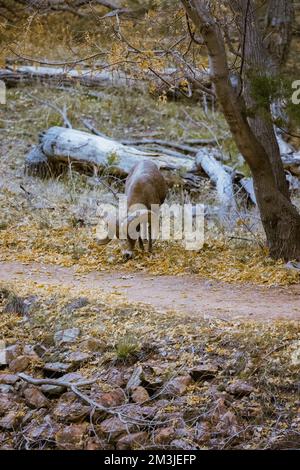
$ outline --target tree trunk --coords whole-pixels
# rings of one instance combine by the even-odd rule
[[[264,144],[264,136],[252,129],[245,114],[245,101],[242,93],[238,96],[230,81],[230,73],[227,58],[224,38],[218,22],[210,12],[209,5],[205,0],[182,0],[185,9],[201,35],[208,50],[211,77],[214,84],[219,101],[223,109],[224,114],[239,149],[249,166],[253,175],[256,197],[271,256],[276,259],[282,258],[286,260],[293,259],[300,259],[300,216],[290,201],[286,189],[280,185],[284,174],[283,168],[278,167],[274,168],[274,162],[278,165],[278,154],[269,157],[268,150]],[[242,0],[229,0],[233,10],[244,11],[246,2]],[[248,13],[254,14],[252,0],[247,0]],[[247,27],[250,31],[257,28],[257,24],[250,24],[247,19]],[[265,54],[261,58],[260,67],[264,62]],[[245,61],[249,58],[249,53],[243,57]],[[244,24],[239,24],[241,32]],[[257,35],[254,40],[259,41]],[[245,43],[245,52],[247,47]]]
[[[283,58],[279,60],[278,56],[273,58],[264,45],[263,38],[263,34],[260,30],[258,19],[255,13],[254,6],[245,1],[235,0],[229,1],[233,7],[236,14],[240,15],[237,19],[238,23],[243,25],[241,42],[243,42],[244,48],[244,65],[241,72],[243,87],[243,95],[247,109],[254,110],[256,116],[248,118],[249,124],[254,134],[264,147],[269,157],[277,186],[279,190],[285,197],[290,198],[288,184],[285,175],[279,147],[272,121],[271,108],[271,103],[264,109],[260,109],[252,93],[252,79],[254,75],[262,77],[278,76],[279,66],[282,62]]]

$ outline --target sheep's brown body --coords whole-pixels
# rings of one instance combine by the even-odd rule
[[[139,235],[138,238],[140,248],[144,249],[143,242],[141,236],[141,224],[148,222],[148,248],[151,253],[152,249],[151,226],[151,214],[158,211],[160,205],[164,202],[167,191],[167,186],[164,178],[162,174],[155,163],[147,160],[143,160],[134,166],[127,177],[125,185],[125,194],[127,198],[128,214],[126,219],[121,221],[115,219],[111,222],[116,223],[116,235],[119,239],[122,224],[126,223],[127,228],[135,222],[138,222],[136,228]],[[132,257],[136,241],[136,238],[130,237],[128,230],[123,251],[124,257],[128,259]],[[101,241],[101,244],[109,243],[110,238]]]

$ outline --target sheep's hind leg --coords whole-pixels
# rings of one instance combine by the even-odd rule
[[[144,244],[142,239],[140,235],[138,239],[139,247],[142,251],[145,251]]]
[[[148,227],[148,252],[151,253],[152,253],[152,241],[151,226],[149,222]]]

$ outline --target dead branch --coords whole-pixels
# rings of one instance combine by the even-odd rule
[[[28,375],[24,373],[19,373],[18,376],[23,380],[30,384],[38,386],[45,385],[50,385],[61,386],[69,388],[75,385],[78,386],[83,386],[90,385],[96,382],[98,380],[96,379],[92,379],[84,381],[73,383],[75,382],[70,382],[58,379],[39,379],[33,378]]]
[[[58,113],[62,117],[65,127],[68,128],[72,129],[72,125],[67,115],[67,108],[65,103],[63,109],[60,108],[56,105],[55,104],[45,100],[42,100],[35,96],[27,92],[27,96],[41,104],[45,105],[45,106],[49,107]]]

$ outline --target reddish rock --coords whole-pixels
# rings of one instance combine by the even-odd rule
[[[112,447],[104,441],[104,440],[96,438],[89,438],[86,442],[85,446],[85,450],[108,450]]]
[[[9,368],[12,372],[17,373],[23,372],[28,367],[30,362],[28,357],[23,355],[21,356],[19,356],[11,361],[9,364]]]
[[[0,419],[0,429],[7,430],[15,430],[18,426],[20,423],[22,418],[21,417],[19,412],[17,411],[11,410],[13,411],[8,412],[5,416]]]
[[[150,397],[147,391],[144,387],[140,386],[139,386],[132,390],[131,397],[133,402],[138,403],[143,403],[149,400]]]
[[[37,361],[40,359],[38,355],[35,351],[35,347],[32,345],[25,345],[24,347],[23,354],[27,356],[30,356],[32,360],[36,360]]]
[[[230,411],[227,411],[224,415],[220,416],[219,422],[217,424],[215,428],[215,430],[219,435],[226,436],[232,436],[238,434],[239,430],[237,419],[234,413]]]
[[[190,375],[185,375],[187,376],[179,376],[173,379],[169,382],[168,383],[165,388],[164,394],[172,395],[176,395],[176,396],[184,394],[187,388],[193,381]]]
[[[127,423],[122,420],[122,422],[117,416],[115,417],[111,417],[103,421],[98,427],[99,431],[113,440],[125,432],[127,432],[134,431],[135,425],[129,422]]]
[[[174,427],[170,426],[169,427],[161,428],[156,431],[154,435],[154,442],[157,444],[166,444],[173,440],[175,436],[175,431]]]
[[[61,396],[55,407],[54,407],[52,412],[54,417],[60,421],[73,422],[81,421],[83,419],[88,415],[90,411],[90,407],[82,404],[82,402],[71,392],[67,392]]]
[[[87,430],[87,426],[86,422],[81,424],[73,424],[64,428],[56,433],[56,443],[58,448],[62,450],[79,450],[84,448],[84,437]]]
[[[49,403],[47,399],[44,395],[38,388],[33,386],[30,386],[25,389],[24,393],[24,397],[26,402],[30,407],[37,408],[45,408],[47,407]]]
[[[17,344],[16,344],[14,345],[13,345],[6,347],[5,351],[6,355],[6,360],[8,364],[22,354],[23,351],[21,345]]]
[[[79,351],[76,351],[69,354],[68,355],[66,359],[68,363],[69,362],[75,364],[81,364],[88,361],[89,360],[91,356],[87,353]]]
[[[16,375],[3,373],[1,374],[0,375],[0,384],[5,384],[14,385],[19,379],[20,378]]]
[[[108,408],[121,405],[125,403],[126,399],[124,392],[121,388],[119,388],[108,392],[102,393],[98,399],[97,400],[101,405]]]
[[[7,412],[11,409],[14,403],[13,403],[11,399],[8,398],[10,397],[3,394],[1,395],[0,396],[0,416],[1,416]]]
[[[42,423],[39,423],[34,419],[23,429],[25,436],[34,441],[38,440],[41,441],[54,441],[56,435],[60,429],[60,426],[54,421],[52,419],[48,414],[44,419]]]
[[[102,341],[98,339],[92,338],[88,338],[90,339],[85,340],[80,343],[80,347],[91,352],[96,352],[103,351],[106,349],[107,345]]]
[[[233,395],[238,397],[249,396],[256,389],[249,384],[240,380],[236,380],[236,381],[229,385],[226,389],[227,392]]]
[[[121,450],[127,450],[143,448],[143,446],[147,441],[148,440],[148,436],[147,432],[143,431],[144,432],[139,432],[131,434],[128,434],[122,437],[117,441],[116,445],[116,449]]]
[[[116,368],[112,368],[103,376],[103,380],[107,383],[115,386],[122,387],[127,384],[126,383],[127,381],[124,373],[120,371]]]
[[[193,444],[189,441],[182,439],[175,439],[177,440],[173,440],[170,444],[173,449],[180,450],[184,450],[188,451],[197,449],[198,448],[196,444]]]

